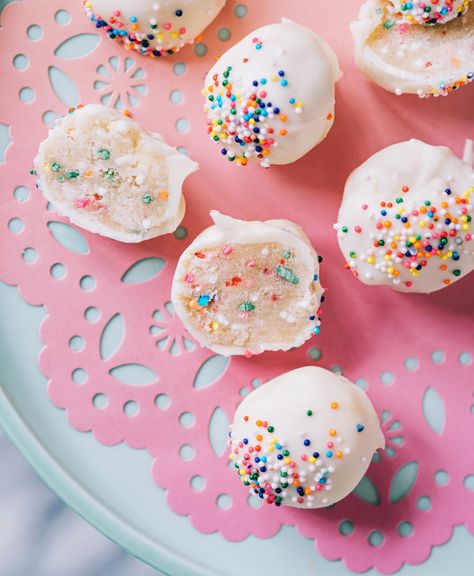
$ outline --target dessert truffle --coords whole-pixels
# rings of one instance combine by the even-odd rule
[[[241,481],[252,494],[270,504],[291,506],[301,508],[319,508],[331,505],[345,497],[355,488],[364,475],[376,450],[386,445],[376,412],[365,392],[345,378],[319,367],[309,366],[288,372],[262,385],[245,398],[236,411],[229,438],[230,456]]]
[[[179,259],[172,286],[172,300],[176,312],[192,336],[205,346],[223,355],[252,355],[268,350],[287,350],[301,345],[314,334],[318,333],[320,324],[319,315],[323,290],[319,278],[319,258],[302,229],[288,220],[256,221],[242,221],[211,211],[215,224],[200,234],[185,251]]]
[[[137,242],[174,231],[184,216],[185,204],[182,192],[182,185],[187,176],[198,169],[197,164],[164,142],[163,138],[144,129],[141,125],[113,109],[100,105],[90,104],[73,111],[58,120],[46,139],[40,145],[38,154],[34,161],[38,186],[46,198],[57,211],[84,229],[124,242]]]
[[[347,181],[336,227],[340,247],[347,262],[347,266],[363,283],[385,285],[400,291],[429,293],[451,285],[474,269],[473,217],[474,176],[471,164],[458,158],[449,148],[429,145],[417,140],[412,140],[390,146],[378,152],[353,171]],[[467,142],[465,158],[472,162],[472,142]]]
[[[265,167],[275,164],[288,164],[298,160],[326,137],[334,121],[335,83],[341,76],[336,56],[329,46],[311,30],[284,18],[281,23],[264,26],[254,31],[223,54],[206,76],[204,88],[205,110],[208,120],[208,131],[210,139],[218,145],[221,153],[227,160],[241,165],[256,162]]]

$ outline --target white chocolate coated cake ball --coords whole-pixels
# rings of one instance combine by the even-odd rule
[[[281,23],[264,26],[254,31],[223,54],[206,76],[204,88],[205,104],[210,139],[217,143],[226,160],[242,165],[256,161],[264,167],[274,164],[288,164],[298,160],[326,137],[334,121],[335,83],[341,76],[336,56],[330,47],[311,30],[284,18]]]
[[[340,247],[350,269],[364,284],[385,285],[399,291],[428,293],[447,287],[465,276],[474,269],[473,213],[474,177],[472,165],[460,159],[448,147],[432,146],[417,140],[412,140],[390,146],[378,152],[353,171],[347,181],[336,227]],[[472,141],[467,147],[466,159],[472,160]]]
[[[215,224],[200,234],[180,257],[173,281],[172,300],[176,312],[191,335],[203,345],[225,356],[258,354],[266,350],[286,350],[301,345],[320,330],[319,309],[323,291],[319,279],[319,257],[301,228],[288,220],[256,221],[241,221],[212,211],[211,216]]]
[[[160,135],[149,132],[135,121],[110,108],[100,105],[90,104],[74,111],[59,119],[47,138],[40,145],[38,154],[34,161],[39,189],[56,210],[84,229],[124,242],[138,242],[174,231],[184,216],[185,204],[182,192],[182,185],[187,176],[198,169],[197,164],[164,142]]]
[[[355,56],[357,65],[366,76],[385,89],[398,95],[405,94],[415,94],[423,98],[430,96],[445,96],[471,82],[474,78],[474,10],[466,10],[458,13],[463,15],[446,21],[444,17],[436,20],[437,25],[431,25],[433,19],[425,21],[417,11],[413,12],[407,11],[397,12],[389,0],[366,0],[362,6],[357,20],[350,24],[355,43]],[[400,1],[400,5],[412,5]],[[440,0],[439,7],[446,3]],[[430,2],[424,2],[426,9]],[[413,14],[419,15],[417,20]]]
[[[225,0],[84,0],[84,6],[87,16],[95,23],[96,27],[104,30],[110,39],[115,39],[123,43],[126,48],[151,57],[158,57],[163,54],[176,52],[185,45],[193,42],[196,37],[212,22],[225,4]]]
[[[250,492],[270,504],[312,509],[330,506],[348,495],[357,485],[364,475],[376,450],[385,448],[385,441],[376,412],[365,392],[345,378],[322,368],[310,366],[290,371],[260,386],[242,401],[235,414],[229,439],[230,455],[240,479]]]

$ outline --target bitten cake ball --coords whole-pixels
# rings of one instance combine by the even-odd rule
[[[190,333],[203,345],[225,356],[258,354],[266,350],[287,350],[301,345],[314,334],[318,334],[320,323],[319,316],[323,290],[319,280],[319,258],[302,229],[288,220],[258,221],[240,221],[214,211],[210,214],[215,224],[200,234],[183,253],[178,263],[172,286],[172,299],[176,312]]]
[[[138,242],[174,231],[184,216],[185,204],[182,192],[182,185],[187,176],[198,169],[197,164],[164,142],[160,135],[148,132],[136,122],[105,106],[91,104],[72,111],[58,121],[47,137],[40,145],[38,154],[34,162],[38,186],[47,200],[51,202],[56,210],[84,229],[124,242]]]
[[[363,73],[380,86],[399,95],[405,93],[416,94],[420,97],[447,95],[472,81],[474,76],[474,10],[468,10],[470,2],[441,0],[434,2],[413,0],[409,2],[398,1],[393,3],[388,0],[368,0],[362,5],[357,21],[352,22],[351,27],[355,42],[355,55],[357,64]]]
[[[221,153],[229,161],[245,166],[250,161],[260,163],[264,168],[274,164],[289,164],[303,156],[326,137],[334,121],[335,83],[341,76],[336,56],[329,46],[311,30],[284,18],[281,23],[266,26],[253,32],[231,48],[220,58],[207,75],[203,92],[205,96],[205,109],[208,119],[208,132],[211,139],[219,145]]]
[[[332,505],[348,495],[362,479],[376,450],[385,446],[385,440],[375,411],[367,395],[358,387],[345,378],[322,368],[311,366],[290,371],[262,385],[245,398],[238,408],[231,429],[229,441],[230,455],[240,479],[252,494],[270,504],[294,506],[300,508],[319,508]]]
[[[118,40],[128,49],[136,51],[141,54],[155,57],[176,52],[185,45],[193,42],[196,37],[208,26],[217,15],[225,4],[225,0],[84,0],[84,6],[87,16],[95,23],[96,27],[105,30],[109,38]]]
[[[449,148],[432,146],[417,140],[412,140],[387,147],[375,154],[354,171],[347,180],[336,227],[340,247],[347,262],[347,267],[365,284],[386,285],[400,291],[429,293],[448,286],[465,276],[474,269],[473,215],[474,177],[472,166],[456,156]],[[466,159],[473,156],[467,147]]]

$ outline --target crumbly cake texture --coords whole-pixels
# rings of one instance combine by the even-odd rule
[[[230,456],[240,480],[252,494],[268,504],[285,505],[301,508],[319,508],[331,505],[348,495],[357,485],[365,473],[376,450],[386,445],[376,413],[367,395],[358,387],[345,378],[322,368],[310,366],[290,371],[259,387],[243,400],[236,412],[229,436]]]
[[[415,25],[395,10],[391,2],[387,0],[366,0],[360,10],[358,20],[351,23],[351,30],[354,37],[356,63],[363,73],[380,86],[398,95],[406,93],[415,94],[422,98],[433,96],[445,96],[465,85],[469,84],[474,78],[474,10],[467,10],[469,3],[460,3],[458,17],[447,19],[443,18],[433,25],[428,21],[421,25]]]
[[[114,110],[101,105],[90,104],[74,110],[58,120],[46,139],[40,145],[38,154],[34,162],[38,186],[44,195],[62,215],[66,216],[74,223],[90,231],[124,242],[136,242],[174,231],[184,216],[185,204],[182,192],[182,185],[187,176],[198,169],[197,164],[164,142],[160,135],[148,132],[136,122]]]
[[[449,286],[465,276],[474,269],[473,215],[474,175],[471,164],[460,159],[447,147],[431,146],[417,140],[410,140],[386,148],[375,154],[354,171],[347,180],[336,229],[340,247],[347,262],[347,268],[364,283],[386,285],[400,291],[429,293]],[[471,152],[465,155],[472,159],[472,141]]]
[[[396,17],[401,17],[403,21],[412,24],[420,24],[426,26],[430,26],[438,24],[443,24],[466,13],[469,8],[470,0],[390,0],[393,5]]]
[[[286,350],[301,345],[320,330],[320,303],[324,299],[319,277],[319,257],[300,228],[291,222],[283,220],[260,222],[251,222],[236,220],[213,211],[211,215],[215,223],[194,240],[180,258],[173,281],[172,300],[177,313],[190,333],[203,345],[223,355],[253,355],[268,350]]]
[[[207,75],[203,91],[210,139],[218,145],[221,153],[228,161],[244,166],[251,162],[256,162],[265,167],[275,164],[287,164],[299,159],[326,137],[334,121],[335,83],[341,76],[337,59],[331,48],[311,30],[284,18],[281,23],[270,25],[257,29],[224,53]]]
[[[84,7],[86,14],[96,27],[105,31],[108,37],[122,43],[126,49],[131,50],[143,55],[155,58],[176,52],[186,44],[193,43],[195,38],[210,24],[218,14],[225,4],[225,0],[84,0]]]

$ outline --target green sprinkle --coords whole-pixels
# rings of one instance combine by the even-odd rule
[[[307,415],[308,416],[312,416],[313,414],[313,412],[310,408],[309,411],[308,409],[306,413]]]
[[[290,454],[288,450],[284,450],[283,453],[283,455],[287,457]]]
[[[36,169],[32,169],[28,172],[32,175],[36,175],[37,173]]]
[[[254,304],[253,304],[250,302],[244,302],[239,305],[239,309],[242,311],[247,312],[253,311],[255,308]]]
[[[63,182],[65,181],[65,177],[61,175],[60,174],[57,178],[57,181],[62,183]]]
[[[153,199],[151,195],[149,194],[145,194],[144,196],[143,194],[142,200],[145,204],[149,204],[151,203]]]
[[[461,270],[457,269],[453,271],[453,274],[457,277],[459,277],[461,274]]]
[[[267,430],[269,433],[273,433],[274,431],[274,427],[272,426],[268,426]]]
[[[56,172],[60,171],[61,167],[61,165],[55,162],[50,164],[50,167],[53,172]]]
[[[110,168],[103,172],[104,177],[108,179],[109,180],[113,180],[116,175],[116,171],[114,169]]]
[[[347,226],[343,226],[341,229],[343,233],[347,233],[348,232],[348,228]]]
[[[214,101],[214,97],[213,95],[209,95],[208,100],[210,101]]]
[[[351,258],[355,258],[356,256],[356,252],[352,251],[349,253],[349,255]]]
[[[399,197],[397,198],[396,199],[396,203],[403,203],[403,198]]]
[[[299,283],[299,278],[289,269],[281,265],[279,265],[276,270],[277,275],[278,275],[287,281],[295,285]]]
[[[291,251],[288,250],[284,252],[283,257],[283,258],[287,259],[291,258],[292,254]]]
[[[100,158],[104,160],[109,160],[111,155],[110,151],[104,148],[100,148],[97,153]]]
[[[393,27],[395,22],[393,22],[395,21],[390,19],[385,22],[383,26],[384,26],[384,28],[388,30],[392,28]]]
[[[66,177],[68,179],[77,179],[80,175],[80,173],[76,171],[69,171],[71,172],[67,172]]]
[[[287,477],[289,475],[285,472],[280,472],[280,476],[283,478]]]

